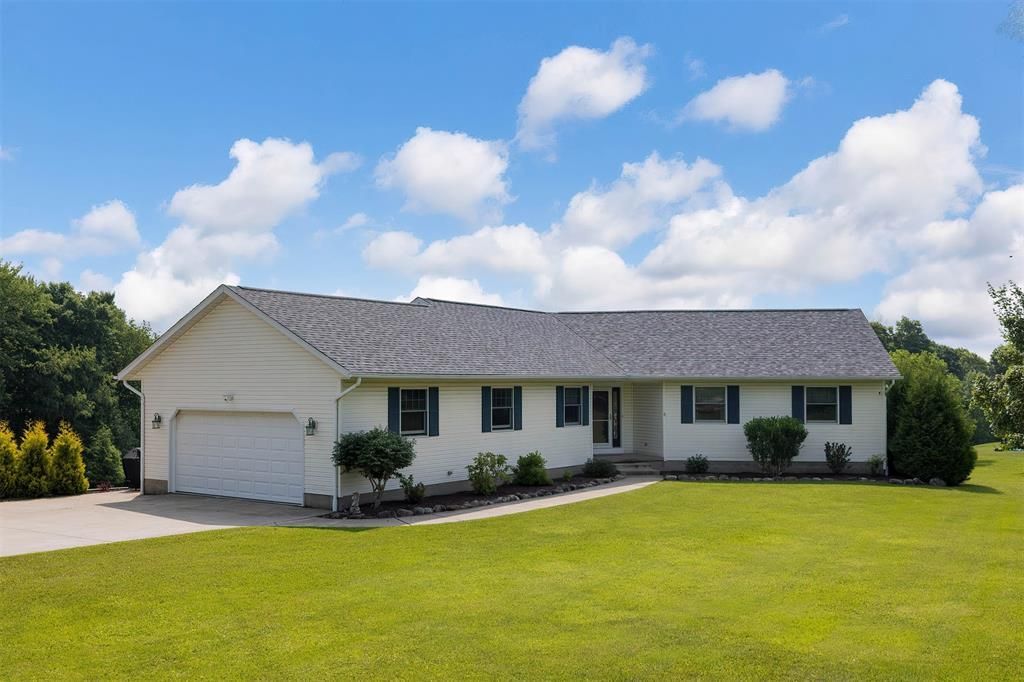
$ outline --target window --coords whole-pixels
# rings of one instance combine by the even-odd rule
[[[493,388],[491,395],[491,426],[492,430],[511,430],[513,427],[513,389],[510,387],[506,388]]]
[[[582,422],[581,418],[582,414],[582,389],[579,387],[566,387],[564,390],[564,425],[580,425]]]
[[[838,422],[838,387],[806,387],[806,422]]]
[[[715,387],[698,387],[694,388],[695,422],[726,422],[726,390],[725,386]]]
[[[426,435],[428,422],[427,393],[427,389],[402,389],[400,399],[401,414],[400,419],[400,430],[403,435]]]

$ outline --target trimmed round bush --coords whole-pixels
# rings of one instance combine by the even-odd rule
[[[744,431],[747,441],[748,449],[754,461],[758,463],[766,474],[776,476],[781,474],[798,454],[808,434],[804,424],[792,417],[775,416],[753,418],[744,425]]]
[[[471,464],[467,466],[468,478],[474,491],[481,495],[492,495],[496,492],[498,487],[508,481],[512,470],[508,465],[507,458],[503,455],[490,452],[479,452]]]
[[[373,507],[378,509],[384,491],[388,481],[397,476],[399,471],[411,465],[415,457],[414,440],[396,433],[378,427],[367,431],[347,433],[341,436],[334,446],[333,455],[334,463],[345,471],[353,471],[361,473],[368,480],[375,495]]]
[[[707,473],[709,469],[709,464],[707,458],[703,454],[699,453],[688,458],[685,464],[685,472],[691,474],[700,474]]]
[[[534,451],[518,458],[517,463],[514,469],[514,481],[517,485],[530,486],[539,486],[550,485],[552,482],[547,472],[546,461],[539,451]]]
[[[587,477],[596,478],[610,478],[616,476],[619,472],[614,463],[606,460],[589,459],[585,464],[583,468],[583,475]]]

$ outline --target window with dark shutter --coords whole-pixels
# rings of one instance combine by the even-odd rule
[[[510,387],[492,388],[491,395],[491,428],[494,431],[505,430],[512,430],[514,425],[514,411],[513,388]]]

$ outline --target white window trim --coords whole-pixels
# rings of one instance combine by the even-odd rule
[[[491,432],[507,432],[515,430],[515,388],[512,386],[491,386],[491,405],[489,415]],[[497,390],[507,390],[511,392],[512,400],[512,405],[508,408],[510,415],[509,426],[495,426],[493,418],[494,408],[494,392]]]
[[[805,424],[838,424],[840,415],[840,404],[839,389],[838,385],[818,385],[814,386],[805,386],[804,391],[804,420]],[[834,404],[836,409],[836,419],[826,420],[817,419],[813,420],[809,419],[807,415],[807,407],[811,404],[808,399],[809,395],[809,389],[814,388],[820,389],[825,387],[834,391],[835,403],[812,403],[815,405],[830,405]]]
[[[565,427],[578,426],[583,426],[583,404],[584,398],[583,385],[563,386],[563,401],[562,412],[563,424]],[[566,395],[568,390],[575,389],[579,390],[580,402],[578,403],[579,409],[579,420],[575,422],[569,422],[566,418],[566,409],[569,405]]]
[[[399,431],[402,436],[428,436],[430,429],[430,404],[429,387],[414,386],[410,387],[399,387]],[[424,426],[422,431],[406,431],[401,429],[402,419],[402,415],[407,411],[402,408],[402,393],[406,391],[423,391],[425,395]],[[419,412],[419,410],[410,410],[407,412]]]
[[[728,404],[728,387],[724,385],[693,385],[693,403],[692,408],[693,412],[692,417],[694,424],[727,424],[729,407]],[[722,388],[724,397],[723,419],[698,419],[697,414],[697,390],[703,388]]]

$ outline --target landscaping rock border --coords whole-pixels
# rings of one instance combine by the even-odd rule
[[[944,488],[947,484],[942,479],[936,478],[927,481],[917,478],[889,478],[881,477],[855,476],[838,477],[832,476],[792,475],[755,477],[744,477],[722,474],[664,474],[662,480],[681,481],[705,481],[762,482],[826,482],[849,483],[868,483],[902,485],[926,485]]]
[[[460,504],[438,505],[421,504],[386,510],[375,513],[371,510],[367,513],[353,514],[348,511],[335,512],[325,515],[326,518],[339,519],[343,518],[354,519],[408,517],[455,511],[462,511],[481,507],[561,494],[603,485],[624,479],[625,475],[620,473],[612,477],[592,479],[581,483],[564,483],[540,488],[534,492],[524,492],[488,498],[473,499]]]

